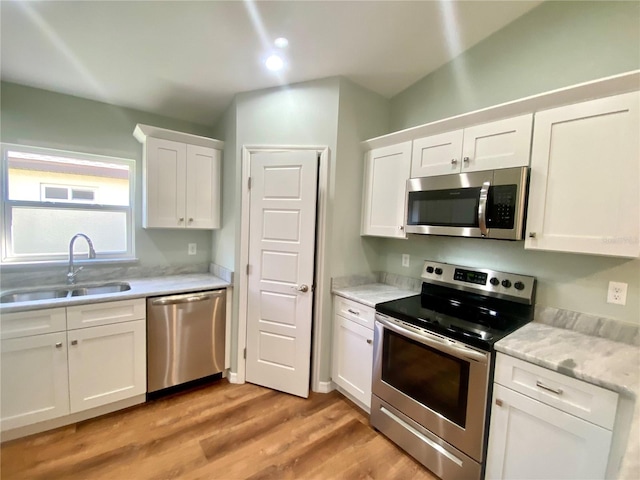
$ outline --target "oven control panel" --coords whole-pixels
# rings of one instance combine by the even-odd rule
[[[532,304],[536,282],[535,277],[486,269],[480,269],[426,260],[423,267],[423,272],[421,276],[425,281],[450,287],[496,297],[505,298],[523,303]]]

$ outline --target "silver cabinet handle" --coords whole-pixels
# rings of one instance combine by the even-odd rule
[[[536,386],[543,389],[551,392],[555,394],[560,395],[563,393],[563,390],[558,388],[553,388],[548,386],[544,384],[538,380],[537,382],[536,380]]]
[[[501,407],[502,405],[503,407],[503,401],[500,399],[496,398],[495,403],[496,405]]]
[[[454,158],[454,159],[451,160],[451,164],[454,165],[456,165],[458,162],[458,160]]]
[[[467,164],[470,162],[470,157],[464,157],[463,160],[464,163]]]
[[[303,292],[303,293],[308,291],[309,289],[308,285],[304,284],[297,286],[296,289],[298,291]]]
[[[76,340],[72,340],[71,343],[71,345],[77,345],[78,343],[78,341]]]
[[[478,208],[478,221],[480,232],[482,237],[486,237],[488,233],[487,231],[486,220],[488,194],[491,183],[487,181],[483,183],[480,193]]]
[[[347,311],[352,314],[360,316],[360,312],[349,308]]]
[[[193,222],[194,219],[193,218],[189,218],[188,220],[189,222]]]
[[[400,225],[399,228],[399,230],[402,230],[400,231],[404,230],[404,225]]]
[[[184,217],[179,217],[179,222],[183,222],[184,221]]]
[[[371,345],[373,342],[373,340],[371,339],[367,339],[366,342]]]
[[[61,342],[57,342],[55,345],[56,348],[62,348],[62,344]]]
[[[530,232],[529,234],[529,238],[536,238],[536,232]]]

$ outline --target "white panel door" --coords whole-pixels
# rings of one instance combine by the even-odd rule
[[[134,321],[68,331],[69,349],[69,384],[71,413],[77,412],[146,393],[146,323],[144,319]]]
[[[528,166],[530,160],[533,114],[510,118],[464,129],[462,173],[485,170],[524,166]]]
[[[3,431],[62,416],[69,413],[69,404],[66,337],[66,332],[55,333],[3,340],[1,344],[1,370],[0,374],[1,384],[1,427]]]
[[[404,228],[406,207],[406,184],[409,177],[411,165],[411,141],[372,150],[365,156],[365,178],[361,235],[367,235],[398,238],[407,238]]]
[[[487,459],[486,479],[518,479],[523,480],[546,479],[550,480],[563,479],[602,479],[605,475],[612,436],[612,432],[537,401],[495,383],[494,389],[490,431]]]
[[[636,257],[640,255],[640,119],[639,114],[640,94],[635,92],[552,109],[537,113],[533,142],[530,190],[528,210],[526,249],[546,250],[617,256]]]
[[[146,174],[145,179],[145,193],[143,197],[146,203],[143,213],[144,227],[169,228],[185,227],[185,205],[186,199],[185,195],[186,173],[186,144],[156,138],[148,137],[145,146],[146,150],[145,161]]]
[[[309,385],[313,295],[317,180],[318,163],[316,151],[287,151],[252,154],[250,164],[251,180],[248,296],[246,370],[246,381],[303,397],[308,397]]]
[[[220,151],[201,146],[187,145],[186,202],[186,227],[197,229],[211,229],[220,227]]]
[[[433,176],[447,174],[459,173],[462,165],[462,160],[461,156],[463,139],[463,129],[414,140],[413,142],[411,166],[411,178],[429,176]]]

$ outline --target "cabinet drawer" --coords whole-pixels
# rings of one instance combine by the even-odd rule
[[[499,353],[496,361],[495,382],[549,405],[612,431],[617,408],[618,394],[594,385],[566,376],[554,371]]]
[[[345,299],[339,296],[335,296],[335,301],[334,306],[336,315],[339,315],[356,322],[370,329],[374,329],[375,309],[357,302]]]
[[[2,314],[0,318],[0,336],[2,339],[15,338],[43,334],[47,333],[62,332],[66,331],[66,315],[65,308],[55,308],[23,312]]]
[[[146,304],[145,299],[136,299],[132,300],[128,300],[73,306],[67,308],[67,326],[68,330],[124,322],[146,318]]]

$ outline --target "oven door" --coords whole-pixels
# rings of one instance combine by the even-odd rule
[[[377,313],[375,325],[373,378],[372,393],[428,430],[477,461],[483,462],[483,443],[489,378],[490,354],[430,332],[393,318]]]

